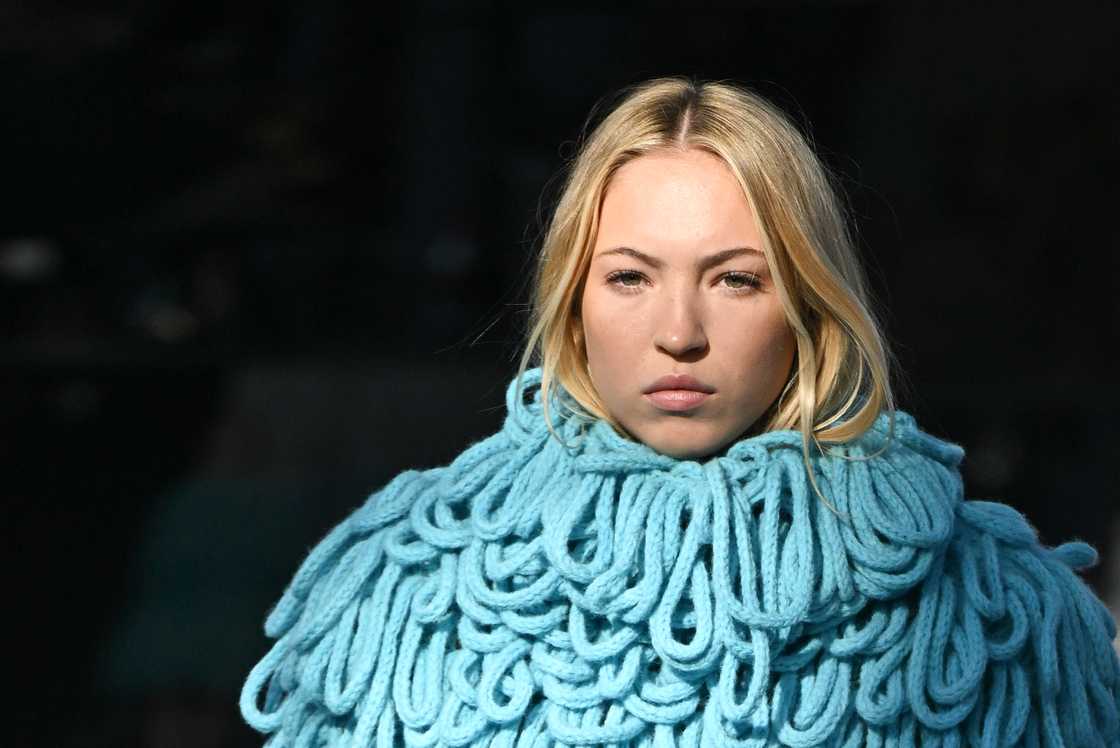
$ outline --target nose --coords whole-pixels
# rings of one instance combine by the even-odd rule
[[[655,346],[660,350],[675,357],[680,357],[692,354],[701,353],[707,349],[708,344],[701,313],[696,307],[696,303],[687,293],[676,293],[666,300],[665,307],[660,315],[654,338]]]

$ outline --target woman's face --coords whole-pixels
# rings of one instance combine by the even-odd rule
[[[721,159],[701,150],[648,154],[628,162],[615,173],[602,201],[599,227],[581,301],[581,318],[591,377],[607,410],[632,436],[661,453],[683,459],[698,459],[719,451],[744,434],[779,396],[789,376],[796,342],[788,326],[761,247],[761,233],[737,181]],[[681,391],[679,382],[658,393],[649,391],[665,375],[689,375],[708,393]]]

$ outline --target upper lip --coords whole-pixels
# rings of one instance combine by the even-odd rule
[[[669,374],[659,378],[643,390],[644,394],[662,390],[693,390],[706,393],[711,393],[716,392],[714,388],[698,380],[691,376],[683,374]]]

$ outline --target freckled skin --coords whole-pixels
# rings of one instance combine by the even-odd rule
[[[734,176],[721,159],[701,150],[648,154],[627,163],[616,172],[603,198],[598,232],[579,310],[592,380],[609,413],[635,438],[661,453],[683,459],[700,459],[723,449],[747,431],[779,396],[790,374],[796,346],[763,255],[744,254],[702,271],[695,266],[698,259],[732,247],[762,248],[760,229]],[[659,377],[669,373],[691,375],[716,389],[697,409],[673,413],[657,407],[641,391]],[[602,254],[617,246],[632,247],[665,263],[659,270],[631,256]],[[743,280],[754,274],[761,285],[755,289]]]

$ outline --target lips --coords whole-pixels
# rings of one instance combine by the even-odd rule
[[[644,397],[661,410],[677,412],[690,410],[701,405],[716,389],[688,375],[678,374],[670,374],[660,378],[643,390]]]
[[[690,375],[682,374],[669,374],[659,378],[643,390],[643,394],[649,394],[664,390],[688,390],[708,394],[715,393],[715,388],[700,381]]]

